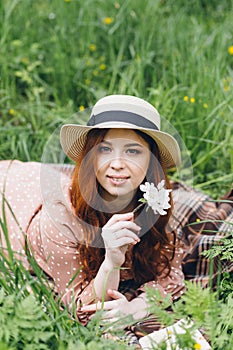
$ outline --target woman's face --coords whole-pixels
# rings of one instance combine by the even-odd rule
[[[102,196],[107,202],[117,198],[119,199],[128,197],[131,198],[144,179],[146,175],[150,160],[150,149],[148,144],[145,140],[132,130],[128,129],[110,129],[105,136],[103,141],[97,146],[95,162],[94,167],[97,179],[103,190]]]

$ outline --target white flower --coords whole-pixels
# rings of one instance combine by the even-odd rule
[[[53,12],[49,13],[48,17],[50,20],[54,20],[56,16],[55,13],[51,13]]]
[[[152,183],[147,182],[144,184],[140,185],[140,188],[142,192],[146,192],[143,194],[144,199],[140,200],[147,203],[149,207],[151,207],[155,214],[165,215],[168,213],[164,210],[170,208],[171,206],[169,203],[170,199],[169,194],[171,191],[171,189],[166,189],[164,188],[165,182],[163,179],[157,186],[157,187]]]

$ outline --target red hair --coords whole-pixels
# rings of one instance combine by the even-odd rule
[[[84,243],[78,245],[78,249],[83,265],[83,272],[87,280],[91,280],[95,277],[104,258],[106,249],[97,247],[99,241],[101,247],[104,246],[101,236],[101,229],[107,222],[112,214],[105,213],[100,210],[96,209],[99,200],[98,185],[95,174],[93,164],[95,156],[95,148],[104,138],[109,129],[93,129],[88,133],[86,143],[81,155],[76,164],[72,179],[71,194],[71,201],[77,216],[83,223],[83,231],[85,239]],[[171,214],[171,207],[165,216],[160,216],[155,223],[155,215],[151,209],[138,211],[135,219],[139,225],[143,226],[146,233],[141,237],[141,241],[133,247],[132,260],[132,273],[135,281],[141,283],[155,279],[167,267],[170,272],[170,259],[166,253],[168,247],[174,254],[175,244],[175,234],[173,244],[170,243],[166,232],[166,226]],[[145,140],[149,144],[152,155],[150,162],[145,181],[152,182],[156,184],[164,178],[167,188],[172,188],[164,168],[161,164],[159,151],[157,146],[151,137],[139,131],[134,131]],[[138,200],[143,196],[139,188],[136,195]]]

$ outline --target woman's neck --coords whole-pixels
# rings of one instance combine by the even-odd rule
[[[138,204],[136,198],[135,200],[135,196],[130,198],[121,196],[121,197],[116,198],[111,200],[111,201],[104,199],[103,200],[103,210],[104,212],[113,213],[125,213],[133,211],[133,210],[137,205]]]

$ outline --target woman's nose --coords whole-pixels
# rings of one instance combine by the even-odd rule
[[[122,157],[118,156],[116,158],[116,156],[111,160],[110,165],[110,167],[114,169],[123,169],[124,167],[124,161]]]

